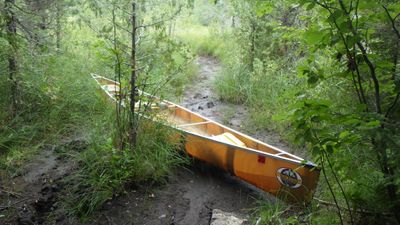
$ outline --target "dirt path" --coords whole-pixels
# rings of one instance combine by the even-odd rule
[[[180,225],[209,225],[211,219],[212,209],[219,209],[225,212],[232,212],[239,216],[244,218],[248,216],[249,211],[255,207],[255,200],[258,198],[256,192],[246,187],[244,183],[229,175],[212,167],[199,163],[189,168],[182,168],[176,171],[176,174],[172,176],[167,184],[156,189],[147,189],[141,188],[131,191],[125,196],[116,199],[108,203],[99,214],[99,219],[94,222],[88,224],[130,224],[165,225],[169,224]]]
[[[256,130],[249,126],[249,118],[250,114],[248,108],[242,105],[236,105],[220,101],[214,89],[213,84],[221,68],[219,61],[217,59],[209,57],[199,57],[196,62],[199,67],[199,76],[191,86],[186,89],[181,104],[191,110],[209,118],[210,118],[227,126],[240,131],[267,143],[275,146],[287,151],[290,151],[288,145],[284,143],[278,135],[264,130]]]

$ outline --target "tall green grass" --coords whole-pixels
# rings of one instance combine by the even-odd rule
[[[76,156],[81,165],[81,169],[77,173],[71,177],[69,197],[65,199],[68,205],[70,213],[86,218],[102,206],[103,203],[110,199],[116,194],[122,194],[133,185],[148,184],[157,184],[166,182],[168,177],[176,167],[186,164],[189,161],[179,151],[181,147],[178,133],[163,125],[147,121],[142,123],[138,133],[138,143],[134,151],[128,148],[121,150],[117,150],[112,144],[111,138],[104,144],[93,144],[90,149]]]
[[[192,52],[193,52],[197,55],[204,56],[209,56],[216,57],[220,59],[225,57],[226,52],[225,50],[229,44],[229,39],[226,39],[224,34],[217,33],[213,28],[209,26],[205,26],[197,24],[181,24],[179,29],[176,32],[176,38],[189,46]]]
[[[32,71],[28,66],[21,68],[19,78],[18,94],[20,100],[17,115],[13,118],[9,113],[9,83],[5,80],[0,81],[1,88],[0,103],[1,110],[0,119],[2,125],[0,127],[0,168],[10,172],[16,172],[20,169],[24,162],[37,153],[37,149],[43,148],[44,144],[56,144],[64,138],[70,137],[76,135],[81,135],[90,131],[90,124],[94,122],[102,114],[105,109],[105,105],[96,94],[95,89],[95,85],[89,75],[89,71],[82,67],[82,59],[67,52],[62,55],[52,55],[38,59],[30,58],[25,59],[25,65],[36,64],[38,68]]]

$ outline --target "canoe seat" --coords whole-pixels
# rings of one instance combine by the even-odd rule
[[[226,143],[239,146],[242,147],[246,147],[246,146],[242,141],[232,134],[227,132],[224,133],[219,135],[213,136],[211,137],[215,140],[217,140]]]
[[[135,107],[137,108],[142,107],[143,109],[146,105],[147,106],[152,109],[154,109],[158,108],[158,107],[157,103],[151,103],[143,101],[143,102],[141,101],[139,101],[135,103]]]
[[[102,87],[105,91],[110,92],[119,92],[119,86],[111,84],[107,85],[103,85]]]

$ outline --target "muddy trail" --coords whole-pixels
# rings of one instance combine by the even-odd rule
[[[65,180],[78,169],[77,163],[65,153],[71,151],[77,152],[84,151],[88,145],[85,140],[79,138],[66,141],[58,146],[50,146],[43,149],[40,154],[23,168],[20,173],[7,182],[0,180],[0,224],[17,224],[21,225],[40,224],[82,224],[127,225],[132,224],[165,225],[169,224],[180,225],[199,225],[248,224],[252,213],[257,206],[259,200],[267,198],[272,199],[269,195],[236,178],[225,172],[201,162],[195,161],[189,166],[177,169],[169,178],[167,183],[163,185],[145,185],[132,188],[123,195],[115,197],[109,201],[88,221],[83,222],[68,214],[59,202],[69,185]],[[200,114],[238,130],[245,132],[248,110],[243,106],[229,104],[220,101],[216,95],[212,84],[220,69],[218,61],[209,57],[200,57],[197,61],[199,68],[199,75],[192,84],[188,86],[181,102],[182,105]],[[260,139],[278,146],[284,147],[275,136],[265,133],[258,132],[258,135],[250,134]]]
[[[11,177],[0,174],[0,224],[16,224],[20,225],[43,224],[52,224],[49,220],[48,216],[57,210],[57,201],[60,194],[64,187],[63,179],[67,177],[77,170],[78,166],[70,155],[64,153],[73,151],[77,152],[87,150],[88,144],[84,139],[78,138],[65,140],[57,145],[44,146],[40,153],[32,160]],[[62,220],[64,217],[64,212],[61,212]]]
[[[249,118],[250,114],[250,109],[243,105],[233,104],[221,101],[217,95],[214,86],[215,79],[219,74],[221,67],[219,62],[217,59],[210,57],[199,57],[196,62],[199,68],[199,72],[198,76],[192,85],[188,86],[185,92],[181,104],[191,110],[234,129],[249,135],[257,139],[287,151],[291,152],[287,144],[275,133],[266,131],[267,130],[254,129],[251,127]]]

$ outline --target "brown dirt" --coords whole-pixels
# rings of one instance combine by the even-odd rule
[[[17,224],[21,225],[40,224],[48,224],[48,215],[57,209],[57,195],[62,188],[60,180],[72,173],[77,167],[72,159],[61,153],[64,149],[73,150],[84,150],[87,146],[85,140],[75,139],[66,141],[57,146],[50,146],[46,147],[29,163],[22,169],[23,172],[14,177],[2,177],[0,184],[0,224]]]
[[[181,225],[210,225],[211,213],[213,209],[222,209],[223,211],[232,212],[245,218],[251,209],[255,208],[255,201],[258,197],[257,192],[247,187],[247,185],[233,177],[213,167],[198,162],[188,168],[181,168],[172,176],[167,184],[155,189],[147,189],[142,187],[137,190],[131,190],[128,194],[115,199],[106,204],[99,214],[98,219],[88,224],[132,224],[164,225],[168,224]]]

